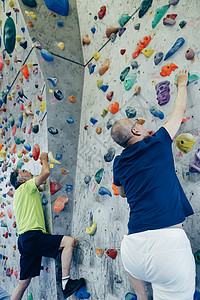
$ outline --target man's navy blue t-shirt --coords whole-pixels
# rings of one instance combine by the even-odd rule
[[[123,150],[121,154],[115,158],[113,166],[114,180],[114,185],[123,187],[128,202],[130,207],[130,216],[128,226],[129,234],[168,227],[180,223],[184,221],[186,217],[194,213],[192,208],[184,192],[176,175],[175,170],[172,149],[172,141],[170,135],[164,127],[161,127],[156,133],[143,139],[143,140],[131,145]]]

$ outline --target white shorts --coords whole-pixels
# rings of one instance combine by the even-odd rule
[[[184,230],[180,228],[171,227],[157,230],[152,230],[124,236],[121,245],[121,255],[124,268],[135,278],[152,283],[153,293],[153,300],[193,300],[193,296],[195,291],[195,262],[190,243]]]

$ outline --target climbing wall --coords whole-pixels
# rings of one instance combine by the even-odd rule
[[[188,87],[188,102],[185,117],[177,135],[189,132],[192,149],[184,154],[184,147],[176,147],[176,138],[173,144],[173,150],[177,174],[185,192],[195,211],[195,215],[188,218],[183,225],[191,241],[194,254],[199,248],[199,183],[200,177],[197,166],[197,173],[189,172],[189,166],[194,160],[194,156],[199,146],[199,96],[200,84],[198,80],[200,72],[199,64],[200,44],[197,37],[200,31],[199,1],[180,0],[179,4],[168,6],[168,0],[154,1],[148,12],[140,19],[138,15],[138,10],[141,1],[99,1],[77,1],[81,35],[83,39],[83,50],[86,67],[85,72],[78,156],[76,179],[76,191],[74,204],[72,233],[80,242],[75,254],[74,269],[77,276],[83,276],[87,279],[88,289],[91,294],[91,299],[124,299],[126,293],[133,290],[127,275],[122,266],[120,254],[120,245],[123,235],[127,233],[127,226],[129,211],[126,199],[114,195],[112,187],[112,174],[113,154],[115,149],[115,154],[119,154],[123,150],[112,141],[110,134],[110,128],[115,121],[128,116],[139,119],[145,120],[144,127],[148,130],[155,131],[167,121],[172,113],[177,92],[177,88],[174,84],[175,76],[181,68],[189,69],[191,82]],[[157,84],[166,80],[170,82],[164,85],[166,95],[170,96],[169,102],[160,102],[163,106],[158,105],[156,90]],[[158,52],[163,52],[163,58],[179,38],[180,49],[169,58],[161,61],[155,66],[154,56],[159,57]],[[120,27],[119,32],[110,39],[105,35],[107,27]],[[185,59],[185,53],[188,48],[194,49],[194,58],[190,60]],[[197,289],[200,289],[199,281],[200,271],[197,263]],[[140,40],[140,46],[147,46],[143,52],[138,51],[137,47]],[[188,144],[185,138],[179,137],[179,144]],[[170,19],[163,23],[163,19],[168,14],[173,14]],[[159,23],[153,21],[155,14],[161,19]],[[121,15],[126,14],[125,19],[130,21],[124,24]],[[148,287],[149,298],[152,292]],[[138,87],[142,88],[137,96]],[[118,252],[115,259],[116,252],[109,249],[114,249]],[[163,6],[162,10],[156,11]]]

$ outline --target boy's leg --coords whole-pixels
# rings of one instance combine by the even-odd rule
[[[145,283],[144,281],[134,278],[133,276],[128,273],[129,276],[131,280],[134,287],[135,292],[137,296],[137,300],[148,300],[147,293],[146,295]]]
[[[60,246],[61,249],[63,249],[62,252],[61,260],[62,264],[62,276],[63,278],[69,276],[70,272],[70,268],[72,259],[73,249],[75,244],[75,240],[73,237],[65,236],[64,236],[61,241]]]
[[[17,287],[16,288],[13,293],[11,297],[11,300],[21,300],[26,289],[29,285],[31,280],[31,277],[30,279],[20,280]]]

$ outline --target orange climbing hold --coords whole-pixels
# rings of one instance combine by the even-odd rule
[[[34,27],[33,23],[30,21],[28,21],[29,28],[30,26],[31,28]]]
[[[72,96],[69,97],[69,101],[72,103],[74,103],[76,101],[76,97],[72,95]]]
[[[163,66],[161,70],[160,75],[164,77],[166,76],[170,76],[172,71],[173,71],[179,67],[173,63],[171,63],[171,64]]]
[[[15,143],[12,147],[11,145],[10,152],[14,154],[16,153],[16,151],[17,145]]]
[[[145,121],[144,119],[137,119],[140,125],[142,125],[146,122]]]
[[[101,258],[103,256],[104,252],[104,250],[100,248],[95,248],[95,252],[98,257]]]
[[[82,43],[83,47],[86,43],[88,46],[91,42],[90,38],[89,40],[89,35],[87,34],[83,36],[82,39]]]
[[[35,161],[37,161],[39,157],[40,153],[40,148],[38,144],[35,144],[33,147],[32,156]]]
[[[117,33],[119,29],[119,27],[107,27],[106,30],[106,34],[107,38],[110,38],[110,35],[113,33]]]
[[[114,195],[119,195],[118,189],[116,185],[115,186],[113,182],[112,184],[112,188],[114,193]]]
[[[64,208],[65,204],[67,203],[69,199],[66,197],[58,197],[55,202],[54,205],[54,210],[57,212],[61,212]]]
[[[12,130],[12,135],[15,136],[17,130],[17,126],[15,125]]]
[[[119,110],[119,103],[118,102],[114,102],[108,106],[109,111],[113,114],[116,114]]]
[[[137,45],[137,47],[133,54],[132,53],[132,58],[135,59],[142,51],[149,43],[151,40],[151,36],[149,35],[150,36],[146,36],[142,39],[144,40],[140,40]]]
[[[69,171],[63,168],[61,170],[61,174],[69,174]]]
[[[99,125],[96,129],[96,133],[99,134],[103,133],[102,132],[102,129]]]
[[[109,69],[110,65],[110,60],[108,59],[106,59],[101,66],[99,70],[99,75],[101,76]]]
[[[25,79],[28,79],[30,74],[29,75],[29,71],[26,63],[25,65],[21,67],[20,71],[21,71]]]
[[[107,255],[113,259],[115,259],[118,253],[118,251],[114,249],[108,249],[106,252]]]
[[[0,143],[0,151],[1,151],[3,147],[3,143]]]

